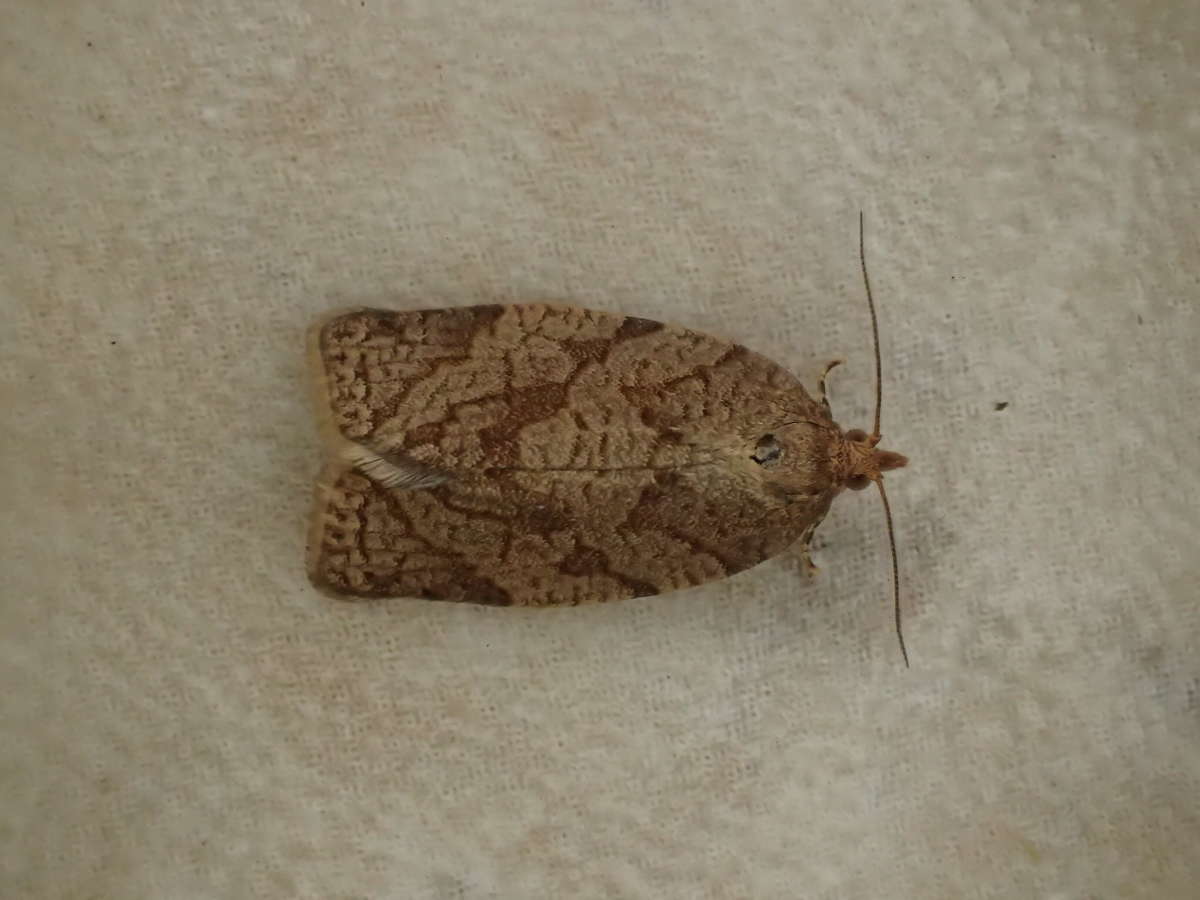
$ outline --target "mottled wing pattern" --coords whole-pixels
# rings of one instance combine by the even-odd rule
[[[407,596],[497,604],[558,605],[645,595],[697,584],[742,570],[784,549],[812,524],[816,510],[764,494],[748,452],[763,430],[819,411],[792,375],[759,355],[717,338],[640,319],[568,307],[516,305],[402,312],[363,310],[336,316],[314,331],[314,351],[331,444],[341,461],[331,465],[320,483],[310,542],[310,573],[315,583],[337,593],[362,596]],[[363,459],[365,453],[407,485],[395,488]]]

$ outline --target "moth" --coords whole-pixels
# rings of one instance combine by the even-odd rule
[[[493,605],[560,606],[660,594],[732,575],[797,545],[810,572],[809,543],[836,495],[877,484],[891,540],[897,635],[907,665],[899,615],[899,571],[883,473],[906,465],[904,455],[879,448],[882,379],[877,318],[866,268],[860,216],[860,258],[875,342],[876,404],[874,430],[843,430],[833,418],[826,390],[827,375],[841,360],[826,365],[814,396],[785,368],[743,346],[700,332],[634,316],[539,303],[414,310],[357,309],[329,315],[311,328],[309,342],[328,461],[318,481],[309,537],[308,572],[314,585],[334,595],[371,598],[409,597]]]

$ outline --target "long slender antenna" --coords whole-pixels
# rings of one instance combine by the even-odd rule
[[[860,242],[860,262],[870,311],[874,348],[876,375],[876,394],[874,426],[871,438],[873,447],[879,441],[881,434],[882,370],[877,314],[870,286],[865,257],[864,222],[864,213],[860,210],[859,220]]]
[[[881,440],[882,367],[877,314],[870,286],[865,257],[864,214],[860,209],[859,219],[860,261],[870,313],[873,338],[876,376],[876,390],[874,428],[869,440],[872,448]],[[909,659],[902,630],[900,599],[900,579],[893,520],[881,473],[874,479],[884,506],[886,523],[891,553],[893,582],[895,629],[906,668],[910,667]]]
[[[884,506],[889,541],[891,549],[893,578],[895,629],[906,668],[910,667],[910,665],[901,625],[900,590],[899,572],[893,524],[890,506],[883,484],[882,477],[875,480]]]

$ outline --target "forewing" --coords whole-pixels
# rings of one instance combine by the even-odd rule
[[[593,478],[573,475],[544,478],[525,473],[504,473],[485,480],[452,481],[424,490],[389,489],[351,468],[328,472],[319,488],[309,547],[309,573],[315,584],[337,594],[366,597],[402,596],[497,605],[572,605],[656,594],[731,575],[780,551],[794,538],[777,511],[757,503],[743,503],[734,508],[704,491],[702,478],[666,471],[610,472]]]

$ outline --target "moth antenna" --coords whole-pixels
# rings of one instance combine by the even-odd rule
[[[876,380],[875,415],[871,441],[872,447],[879,442],[881,435],[882,367],[877,313],[871,290],[865,257],[864,214],[860,209],[859,220],[860,262],[870,314],[874,349]],[[902,631],[899,569],[892,515],[882,476],[875,479],[884,508],[892,563],[895,629],[906,668],[911,667]]]
[[[881,434],[882,370],[879,334],[876,309],[871,291],[865,257],[864,222],[864,213],[860,210],[859,220],[860,254],[860,261],[869,308],[872,328],[876,375],[876,389],[874,427],[871,437],[873,445],[879,441]]]
[[[898,563],[892,516],[888,499],[883,484],[882,477],[874,479],[883,503],[891,552],[893,581],[895,629],[906,668],[910,667],[909,659],[902,631],[901,620],[899,568]]]

